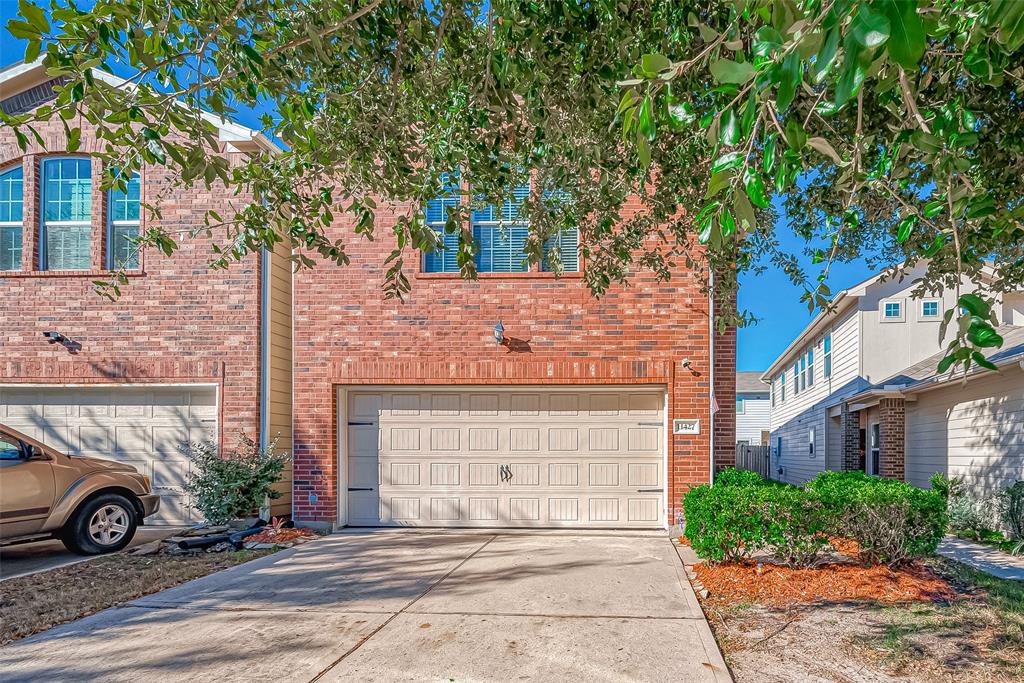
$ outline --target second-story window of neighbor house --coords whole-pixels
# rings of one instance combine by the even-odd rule
[[[832,344],[831,333],[825,335],[823,343],[823,374],[826,379],[830,378],[832,371]]]
[[[799,394],[800,390],[800,383],[799,362],[795,362],[792,369],[793,371],[793,395],[795,396]]]
[[[140,183],[138,175],[134,175],[128,182],[125,190],[113,189],[109,192],[108,208],[109,218],[107,267],[111,269],[134,269],[139,267],[139,258],[138,247],[134,242],[139,237],[140,221]]]
[[[800,391],[804,391],[807,386],[806,376],[807,358],[806,353],[799,359],[800,373]]]
[[[736,414],[741,415],[745,413],[745,399],[741,397],[736,397]]]
[[[931,319],[932,318],[939,318],[939,302],[935,300],[930,300],[922,302],[922,317]]]
[[[0,172],[0,271],[13,271],[21,269],[23,216],[23,170],[20,165]]]
[[[89,158],[49,158],[42,161],[42,214],[40,256],[42,270],[88,270],[90,265],[91,213],[92,207],[91,184],[91,162]]]
[[[809,349],[806,354],[807,364],[807,384],[809,388],[814,385],[814,354],[813,349]]]
[[[526,260],[525,246],[529,235],[529,222],[522,213],[524,204],[530,193],[531,187],[529,182],[511,189],[511,196],[500,205],[485,206],[471,212],[471,230],[477,248],[476,261],[477,271],[483,273],[507,273],[528,272],[530,268]],[[444,227],[450,207],[460,204],[467,193],[460,186],[458,175],[453,173],[445,178],[446,187],[443,195],[427,203],[426,212],[427,223],[441,234],[444,248],[426,255],[424,262],[424,272],[458,272],[457,258],[458,234],[444,233]],[[563,272],[579,272],[578,243],[578,229],[563,231],[549,238],[545,243],[540,267],[542,271],[554,270],[553,260],[548,257],[557,248]],[[549,193],[553,198],[562,194]]]
[[[884,315],[885,319],[895,320],[901,318],[901,304],[898,302],[886,302],[884,305]]]
[[[786,399],[786,372],[787,371],[783,370],[780,375],[780,402],[784,402]]]

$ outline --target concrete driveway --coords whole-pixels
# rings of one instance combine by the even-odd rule
[[[0,668],[10,680],[29,681],[363,681],[621,681],[644,680],[724,681],[731,680],[675,551],[665,533],[500,533],[387,530],[339,534],[242,565],[92,616],[0,649]]]

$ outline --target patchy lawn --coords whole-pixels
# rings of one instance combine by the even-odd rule
[[[813,592],[799,583],[787,589],[793,595],[805,591],[804,599],[778,599],[776,590],[759,597],[757,588],[730,592],[710,578],[709,595],[700,599],[736,681],[894,681],[1024,681],[1024,582],[998,579],[945,559],[936,558],[912,570],[909,577],[879,576],[883,597],[839,599],[836,580],[829,583],[826,575],[797,580],[826,586],[826,597],[813,603]],[[867,585],[858,580],[849,583],[865,590]]]
[[[136,556],[119,553],[32,575],[0,581],[0,646],[7,643],[102,610],[268,554],[271,550],[244,550],[230,553],[202,553],[192,556],[168,556],[164,555]]]

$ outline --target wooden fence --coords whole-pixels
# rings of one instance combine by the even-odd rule
[[[769,476],[770,468],[770,446],[766,445],[755,445],[737,444],[736,449],[736,465],[737,469],[748,470],[756,472],[766,479],[771,477]]]

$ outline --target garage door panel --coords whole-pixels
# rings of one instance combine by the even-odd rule
[[[581,391],[551,390],[355,391],[348,396],[349,524],[418,526],[633,526],[644,527],[661,526],[664,507],[661,486],[664,448],[663,391],[646,389],[589,389]],[[376,473],[380,473],[379,491],[351,491],[362,488],[377,488]]]
[[[187,524],[195,519],[183,490],[189,467],[186,451],[189,444],[216,438],[217,430],[216,390],[212,387],[132,386],[114,387],[77,387],[37,386],[0,389],[0,415],[4,416],[4,423],[70,455],[106,458],[129,464],[151,478],[155,492],[161,495],[161,511],[146,523]]]

